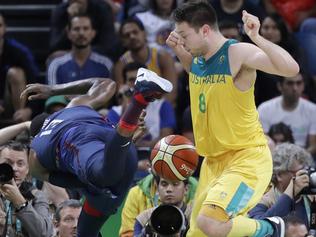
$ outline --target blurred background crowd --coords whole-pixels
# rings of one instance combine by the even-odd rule
[[[28,132],[31,118],[43,112],[53,113],[65,107],[71,98],[67,95],[55,96],[43,101],[28,101],[20,99],[20,94],[29,83],[61,84],[91,77],[107,77],[116,81],[118,86],[116,94],[110,103],[99,111],[113,124],[117,123],[131,97],[138,68],[144,67],[171,81],[175,87],[172,93],[148,106],[146,119],[147,133],[137,143],[139,157],[138,170],[134,178],[135,185],[130,191],[125,203],[114,217],[103,227],[103,233],[107,236],[137,236],[146,222],[137,216],[143,211],[165,202],[163,192],[178,192],[179,198],[177,205],[185,211],[192,201],[198,177],[198,169],[194,177],[185,182],[169,183],[150,174],[149,154],[151,149],[159,139],[170,134],[182,134],[194,142],[189,104],[188,77],[172,51],[167,46],[165,41],[175,25],[171,18],[172,11],[185,0],[1,0],[0,5],[0,128],[9,130],[9,137],[0,137],[0,163],[8,162],[15,167],[15,181],[10,195],[2,193],[0,203],[0,233],[6,232],[10,236],[56,236],[63,237],[74,236],[77,219],[81,209],[80,194],[37,181],[28,175],[27,146],[31,139]],[[277,215],[287,217],[287,236],[304,236],[308,230],[316,227],[311,225],[310,218],[314,196],[311,189],[302,194],[302,190],[310,184],[299,184],[299,178],[293,181],[292,176],[302,176],[301,171],[307,167],[313,167],[316,154],[316,0],[209,0],[217,12],[219,25],[219,29],[225,37],[245,42],[250,42],[243,31],[241,15],[244,10],[259,17],[261,24],[260,33],[263,37],[284,48],[297,60],[301,69],[299,74],[292,78],[279,77],[258,71],[254,92],[260,120],[269,141],[274,161],[274,172],[271,187],[261,201],[248,215],[258,218]],[[21,199],[30,200],[27,207],[22,210],[14,210],[14,203]],[[297,235],[295,230],[305,234]]]

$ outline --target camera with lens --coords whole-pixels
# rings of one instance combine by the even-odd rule
[[[309,186],[304,188],[304,190],[303,188],[300,194],[316,194],[316,172],[315,168],[311,167],[307,167],[309,168],[306,168],[308,177],[309,177]]]
[[[145,231],[142,236],[147,237],[172,237],[185,236],[186,230],[186,220],[184,215],[182,211],[176,206],[170,205],[164,204],[166,205],[161,205],[156,208],[151,215],[149,222],[146,226]]]
[[[6,163],[2,163],[1,165],[0,163],[0,184],[4,184],[9,182],[9,181],[13,179],[14,175],[14,173],[13,169],[10,165]]]

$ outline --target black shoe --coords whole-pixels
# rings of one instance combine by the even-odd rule
[[[275,217],[268,217],[263,220],[265,220],[269,222],[273,227],[274,228],[274,232],[272,236],[270,237],[284,237],[285,235],[285,224],[282,218],[277,216],[273,216]]]

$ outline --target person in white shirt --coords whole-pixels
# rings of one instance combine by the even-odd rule
[[[296,144],[306,148],[314,157],[316,154],[316,105],[313,103],[301,97],[304,89],[303,75],[299,74],[297,76],[289,78],[283,78],[278,84],[278,88],[281,92],[281,96],[274,98],[263,103],[258,107],[259,116],[265,133],[268,133],[271,126],[277,123],[282,122],[289,126],[293,133],[294,139]]]

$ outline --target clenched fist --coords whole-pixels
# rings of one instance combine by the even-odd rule
[[[259,34],[260,25],[260,21],[259,21],[258,17],[257,17],[253,15],[248,13],[247,11],[243,10],[242,15],[242,21],[243,19],[245,33],[249,36],[250,39],[252,39],[258,36]]]

